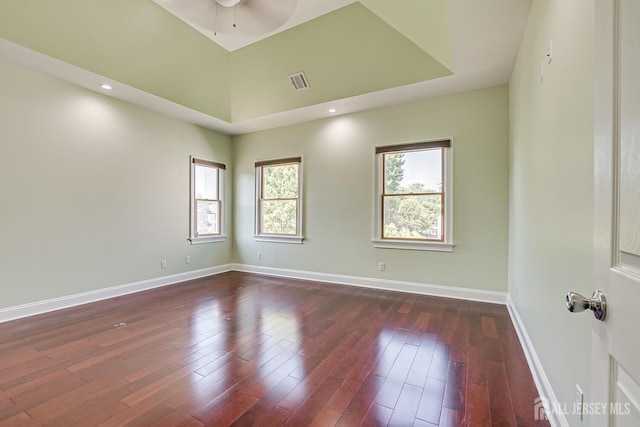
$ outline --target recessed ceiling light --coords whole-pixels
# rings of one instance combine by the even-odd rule
[[[332,113],[336,113],[338,111],[334,108],[332,108],[328,110],[330,111],[328,112]]]
[[[111,85],[107,84],[100,84],[100,87],[105,90],[111,90],[113,89]]]

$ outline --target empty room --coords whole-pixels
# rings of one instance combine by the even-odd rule
[[[640,315],[634,305],[640,298],[640,36],[638,0],[101,0],[70,1],[0,0],[0,426],[569,426],[640,426]]]

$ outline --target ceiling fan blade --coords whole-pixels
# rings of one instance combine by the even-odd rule
[[[292,15],[296,8],[297,4],[297,0],[246,0],[246,6],[250,8],[252,14],[262,18],[276,28],[285,24]]]
[[[235,34],[248,36],[264,34],[274,30],[285,24],[293,14],[296,8],[298,0],[245,0],[232,7],[227,7],[217,4],[215,0],[153,0],[173,14],[197,29],[201,29],[222,34]]]
[[[181,0],[177,1],[165,0],[153,0],[158,4],[177,17],[193,26],[200,27],[206,29],[213,30],[215,17],[217,12],[215,0]],[[227,9],[223,7],[218,7],[217,9]]]

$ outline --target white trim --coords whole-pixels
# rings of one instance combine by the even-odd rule
[[[507,293],[455,287],[354,276],[266,267],[244,264],[225,264],[219,266],[170,275],[103,289],[77,294],[11,307],[0,309],[0,323],[35,315],[143,291],[231,271],[247,272],[279,277],[293,278],[369,288],[459,299],[500,304],[504,305],[507,301]]]
[[[230,263],[218,266],[165,276],[107,288],[46,300],[17,306],[0,309],[0,323],[71,307],[116,297],[161,287],[199,278],[218,274],[232,270]]]
[[[197,228],[195,216],[196,205],[195,196],[195,169],[197,165],[194,162],[195,159],[208,161],[210,162],[223,164],[226,168],[226,163],[198,157],[194,156],[190,156],[190,208],[189,213],[190,235],[188,240],[193,244],[200,244],[224,241],[226,240],[226,218],[225,211],[226,207],[225,192],[225,181],[226,169],[213,166],[208,166],[217,169],[217,184],[219,208],[218,216],[217,220],[219,224],[218,229],[220,234],[211,236],[198,237],[197,232]]]
[[[564,414],[560,413],[562,411],[554,411],[550,408],[561,408],[563,407],[558,400],[552,388],[548,378],[538,357],[533,344],[527,332],[523,322],[509,294],[507,297],[507,307],[531,372],[539,395],[547,399],[548,405],[545,410],[549,422],[552,427],[571,427]]]
[[[254,170],[255,175],[254,214],[254,237],[256,241],[276,243],[281,243],[302,244],[304,239],[303,234],[303,161],[303,156],[300,156],[300,162],[296,162],[297,166],[298,182],[298,194],[296,206],[296,223],[297,235],[279,235],[261,234],[260,229],[261,217],[260,208],[263,168],[266,166],[256,166]],[[286,158],[282,158],[283,162],[267,165],[270,166],[278,166],[293,163],[291,162],[285,162]],[[272,159],[278,161],[281,159]]]
[[[506,304],[507,294],[503,292],[499,292],[420,283],[356,276],[341,275],[326,273],[256,266],[247,264],[231,264],[231,269],[236,271],[263,274],[264,275],[299,279],[370,288],[375,289],[386,290],[467,300],[500,304]]]
[[[204,244],[209,243],[222,242],[226,241],[227,236],[225,235],[220,235],[218,236],[198,237],[187,239],[189,240],[191,245]]]
[[[442,242],[432,242],[412,241],[392,240],[387,239],[383,240],[373,240],[374,247],[378,248],[393,249],[418,250],[428,251],[449,252],[453,252],[455,244]]]
[[[289,236],[281,235],[283,236],[271,235],[254,235],[255,241],[262,242],[288,243],[293,244],[302,244],[305,237],[299,236]]]
[[[428,142],[446,140],[450,140],[450,147],[442,148],[443,164],[444,168],[443,173],[444,213],[444,242],[392,240],[394,239],[382,239],[382,208],[383,176],[384,176],[382,154],[375,153],[375,174],[374,225],[373,236],[372,240],[374,247],[405,250],[417,250],[447,252],[453,252],[455,244],[453,235],[454,231],[453,220],[454,222],[453,205],[454,175],[453,170],[454,166],[453,161],[454,136],[439,138],[407,142]]]

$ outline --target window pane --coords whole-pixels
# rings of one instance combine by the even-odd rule
[[[383,233],[383,238],[398,238],[413,239],[442,240],[442,195],[427,195],[425,196],[387,196],[383,198],[383,203],[384,215],[383,222],[384,226]]]
[[[262,213],[261,233],[268,234],[273,234],[296,235],[296,228],[297,200],[263,200],[261,203],[261,215]]]
[[[204,235],[219,234],[219,202],[215,201],[214,202],[204,201],[197,201],[197,214],[196,218],[197,226],[197,235],[201,236]]]
[[[195,165],[195,199],[203,199],[218,200],[218,168],[210,167],[199,165]]]
[[[442,192],[442,148],[416,151],[384,154],[385,170],[385,194],[402,194],[421,193]]]
[[[298,164],[287,164],[285,165],[267,166],[263,167],[263,190],[262,198],[267,199],[298,198]]]

